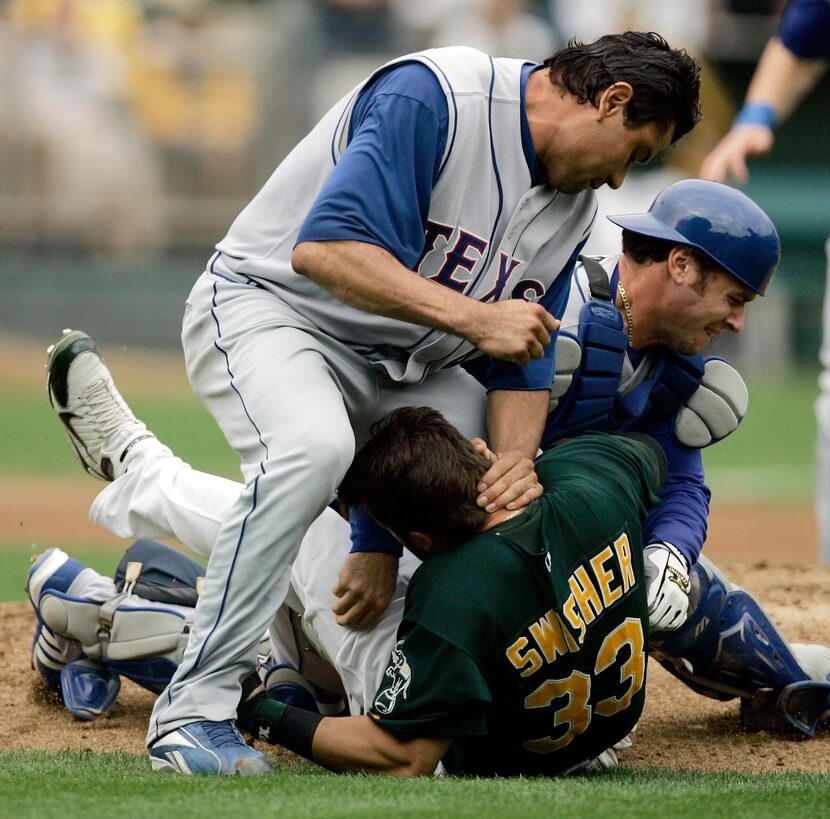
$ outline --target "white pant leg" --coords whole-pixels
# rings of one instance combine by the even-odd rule
[[[401,560],[397,585],[391,603],[377,624],[368,630],[355,630],[338,625],[331,607],[336,600],[332,590],[336,584],[340,567],[350,548],[350,525],[333,510],[327,508],[308,530],[292,570],[292,587],[303,609],[302,622],[303,631],[317,652],[335,668],[343,683],[352,713],[360,714],[371,704],[389,660],[401,619],[406,591],[411,576],[419,564],[417,559],[406,550]]]
[[[830,563],[830,238],[825,245],[828,262],[824,298],[820,359],[822,370],[819,379],[820,392],[816,402],[817,429],[815,502],[818,522],[819,546],[819,559],[824,563]]]
[[[91,520],[123,538],[174,538],[196,554],[208,558],[222,522],[243,489],[243,484],[195,470],[176,456],[164,445],[144,447],[130,463],[127,472],[107,486],[94,500],[90,512]]]
[[[257,643],[287,593],[290,568],[307,528],[329,503],[353,456],[354,436],[342,392],[363,398],[366,407],[373,406],[376,388],[370,369],[355,356],[342,353],[335,343],[328,347],[303,327],[303,321],[272,294],[249,285],[205,274],[192,289],[182,333],[188,374],[197,395],[209,409],[241,459],[247,485],[229,509],[215,540],[186,653],[170,685],[155,704],[147,742],[192,721],[234,718],[242,679],[254,668]]]

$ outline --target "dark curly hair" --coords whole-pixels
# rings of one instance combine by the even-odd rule
[[[632,128],[655,122],[662,131],[673,125],[672,144],[690,131],[700,119],[700,65],[684,49],[672,49],[664,38],[653,32],[630,32],[606,35],[589,44],[583,44],[574,39],[544,62],[552,82],[576,96],[580,103],[590,102],[595,107],[603,91],[616,82],[628,82],[635,93],[626,108],[626,124]]]

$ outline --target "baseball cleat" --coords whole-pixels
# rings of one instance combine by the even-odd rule
[[[69,442],[85,470],[101,480],[112,481],[126,470],[126,455],[138,441],[156,438],[134,415],[115,386],[112,377],[92,339],[81,331],[64,330],[63,338],[48,349],[47,385],[50,402],[64,426]]]
[[[176,772],[188,775],[200,774],[252,776],[270,773],[274,769],[265,756],[247,745],[231,719],[222,722],[199,721],[188,724],[154,741],[148,748],[153,770],[161,772]]]

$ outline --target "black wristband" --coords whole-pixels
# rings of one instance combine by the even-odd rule
[[[254,738],[272,744],[278,744],[299,755],[313,761],[312,746],[314,736],[323,716],[317,713],[298,708],[270,699],[263,693],[239,706],[237,722],[239,726],[250,733]]]

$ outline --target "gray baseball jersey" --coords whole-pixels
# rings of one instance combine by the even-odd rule
[[[419,61],[433,70],[446,94],[449,114],[448,138],[437,183],[433,186],[426,228],[426,243],[416,273],[485,303],[514,297],[538,301],[567,266],[574,249],[586,239],[597,208],[593,191],[567,196],[546,185],[532,187],[519,126],[521,60],[495,59],[469,48],[447,48],[409,55],[389,64]],[[262,283],[318,328],[381,365],[395,381],[418,382],[423,375],[476,354],[470,342],[442,332],[366,313],[345,304],[291,268],[290,255],[305,216],[347,146],[350,119],[361,85],[338,103],[281,164],[217,246],[220,253],[216,270],[244,274]]]

